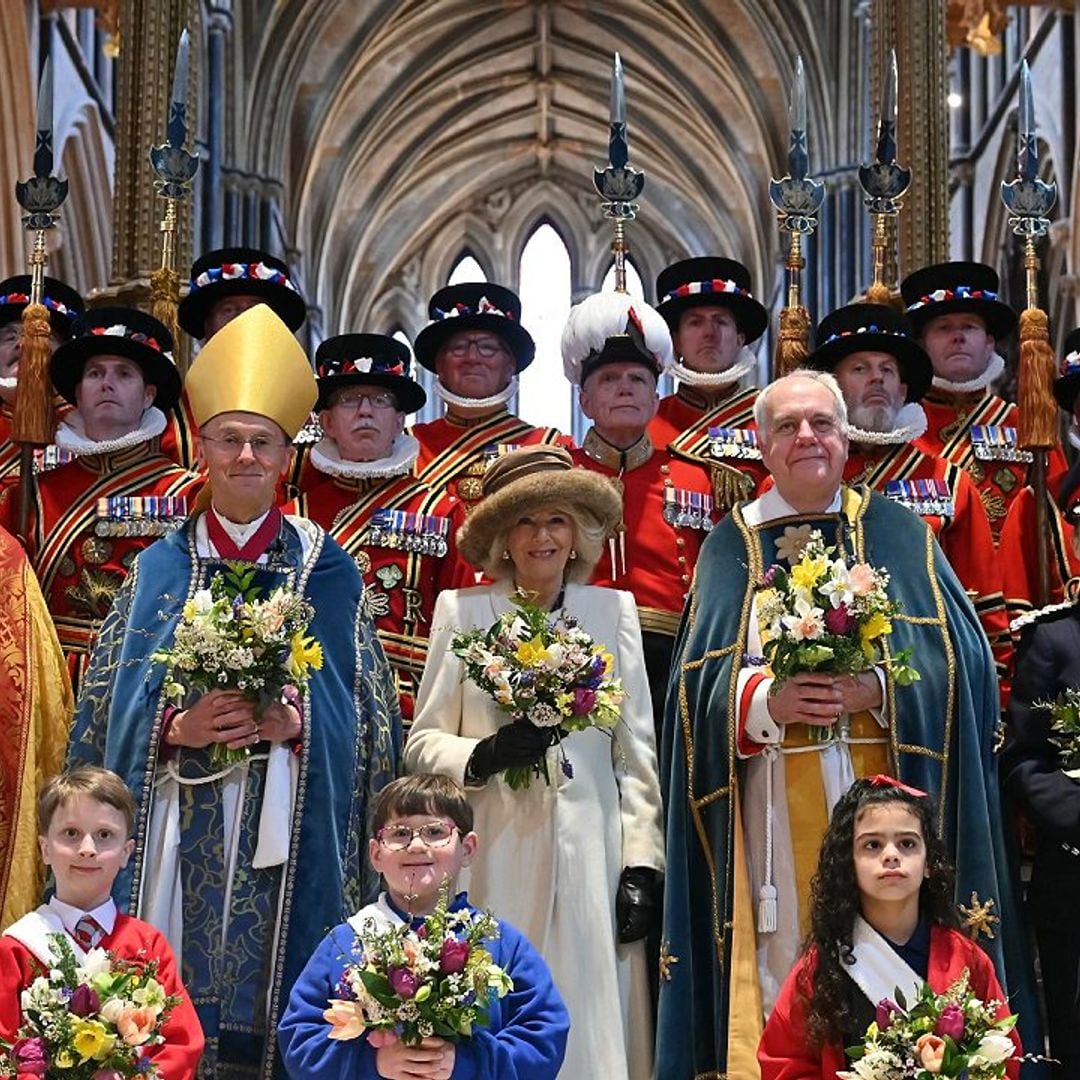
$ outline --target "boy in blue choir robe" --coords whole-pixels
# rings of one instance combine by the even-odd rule
[[[472,830],[473,811],[460,787],[448,777],[421,774],[399,779],[386,786],[376,798],[368,857],[386,884],[378,899],[327,935],[297,980],[276,1035],[289,1076],[297,1080],[391,1078],[403,1076],[441,1080],[494,1077],[504,1080],[546,1080],[557,1075],[563,1061],[570,1019],[544,960],[521,933],[500,920],[500,938],[485,943],[494,961],[513,980],[513,990],[489,1005],[489,1026],[456,1043],[430,1036],[413,1048],[380,1031],[377,1048],[364,1036],[346,1040],[329,1038],[333,1028],[324,1015],[350,960],[356,933],[371,920],[381,929],[411,921],[417,925],[435,908],[444,878],[453,886],[461,869],[471,862],[479,840]],[[451,911],[470,906],[464,892],[451,903]]]

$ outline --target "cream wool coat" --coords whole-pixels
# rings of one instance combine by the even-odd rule
[[[652,1076],[651,1025],[643,942],[617,946],[615,898],[621,870],[629,865],[663,869],[662,818],[655,743],[639,624],[632,596],[627,592],[569,583],[563,605],[598,644],[607,646],[627,694],[614,742],[600,731],[572,732],[562,743],[575,771],[572,780],[562,775],[557,747],[547,752],[551,788],[535,777],[529,789],[514,792],[498,777],[468,790],[480,843],[477,857],[459,879],[474,904],[489,908],[523,932],[546,960],[572,1017],[566,1062],[559,1075],[566,1080],[635,1080]],[[449,651],[450,640],[459,629],[487,628],[512,606],[507,583],[443,592],[438,598],[432,619],[428,659],[419,691],[414,722],[405,750],[406,771],[444,773],[463,785],[465,766],[477,742],[511,720],[473,682],[462,682],[463,663]]]

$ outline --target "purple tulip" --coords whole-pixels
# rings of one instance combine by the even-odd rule
[[[49,1066],[46,1045],[43,1039],[39,1037],[18,1040],[13,1046],[10,1052],[16,1066],[18,1077],[29,1076],[42,1077],[46,1076]]]
[[[443,942],[440,952],[439,965],[440,974],[447,975],[459,973],[464,970],[469,956],[469,947],[468,942],[450,938]]]
[[[405,967],[395,967],[388,972],[388,979],[393,990],[397,996],[405,1000],[413,999],[421,984],[420,977]]]
[[[897,1014],[901,1011],[895,1003],[888,999],[883,999],[877,1003],[875,1010],[875,1021],[880,1032],[886,1031],[891,1025],[893,1016]]]
[[[82,983],[73,992],[69,1004],[69,1011],[75,1015],[83,1018],[96,1015],[100,1009],[101,1005],[99,995],[90,987]]]
[[[963,1009],[955,1003],[949,1003],[943,1009],[934,1028],[934,1034],[943,1037],[948,1037],[957,1042],[961,1041],[963,1037],[965,1024],[965,1017]]]
[[[846,604],[842,603],[837,607],[826,610],[824,617],[824,623],[829,632],[833,634],[843,636],[848,634],[854,629],[856,622],[855,616],[851,613]]]
[[[586,716],[590,714],[596,706],[597,694],[595,690],[582,687],[578,687],[574,689],[573,695],[572,714],[576,716]]]

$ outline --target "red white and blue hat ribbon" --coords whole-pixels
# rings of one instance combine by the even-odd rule
[[[734,280],[717,278],[709,280],[685,282],[664,295],[661,302],[665,303],[675,299],[702,294],[732,294],[752,298],[750,290],[740,286]]]
[[[451,318],[478,315],[488,315],[501,317],[510,321],[516,321],[513,313],[504,310],[491,303],[486,297],[481,297],[476,307],[460,302],[445,310],[437,308],[434,309],[435,313],[428,325],[432,325]]]
[[[958,285],[951,289],[941,288],[921,297],[909,305],[906,310],[911,312],[931,304],[955,300],[973,300],[998,301],[998,293],[989,290],[973,288],[965,285]]]
[[[42,300],[44,306],[50,310],[69,318],[75,318],[77,313],[73,311],[60,301],[45,295]],[[15,305],[28,305],[30,301],[30,295],[20,292],[0,295],[0,306]]]
[[[218,267],[213,267],[203,272],[190,282],[190,289],[194,291],[216,283],[239,280],[253,280],[284,287],[298,294],[297,288],[286,274],[260,261],[256,263],[225,263]]]

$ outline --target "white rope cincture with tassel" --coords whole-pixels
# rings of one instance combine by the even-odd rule
[[[763,752],[766,758],[766,835],[764,879],[759,891],[759,897],[757,927],[759,933],[771,933],[777,931],[778,919],[777,889],[773,883],[773,823],[774,811],[773,788],[773,772],[776,760],[779,755],[777,748],[768,745]]]

